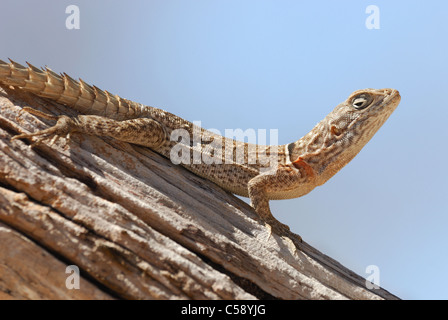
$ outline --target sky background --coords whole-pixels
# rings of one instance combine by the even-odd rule
[[[448,213],[447,128],[448,50],[447,1],[296,1],[234,0],[66,1],[2,0],[0,15],[0,60],[11,58],[22,64],[28,61],[37,66],[48,66],[57,72],[63,72],[131,100],[165,109],[191,121],[201,121],[204,128],[229,129],[278,129],[280,145],[299,139],[355,90],[366,88],[396,88],[402,96],[401,103],[386,123],[355,159],[327,183],[302,198],[270,202],[274,215],[313,246],[365,278],[368,265],[379,266],[381,286],[404,299],[448,299]],[[74,4],[80,8],[80,30],[66,29],[66,6]],[[380,29],[366,29],[366,6],[374,4],[380,9]]]

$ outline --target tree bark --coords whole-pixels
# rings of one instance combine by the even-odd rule
[[[367,289],[364,279],[305,243],[295,243],[299,249],[291,251],[291,241],[273,234],[269,238],[269,231],[248,204],[148,149],[106,138],[72,134],[71,140],[59,139],[51,146],[46,142],[32,146],[29,140],[9,141],[14,135],[46,128],[54,123],[19,111],[26,105],[48,113],[75,115],[69,108],[39,98],[15,88],[2,86],[0,90],[0,299],[299,299],[398,299],[384,289]],[[80,269],[79,289],[71,289],[70,284],[73,274],[65,269],[72,264]]]

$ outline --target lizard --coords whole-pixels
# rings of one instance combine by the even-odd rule
[[[289,227],[279,221],[272,215],[269,205],[269,200],[301,197],[327,181],[356,156],[396,109],[401,99],[399,92],[394,89],[365,89],[355,91],[343,102],[338,105],[306,135],[294,142],[282,145],[258,145],[227,138],[207,130],[164,110],[134,102],[102,90],[81,80],[77,81],[64,73],[59,75],[47,67],[40,69],[28,63],[26,67],[10,59],[10,63],[0,60],[0,83],[18,88],[75,109],[79,114],[75,116],[52,115],[27,107],[21,109],[37,116],[56,121],[55,126],[32,133],[18,134],[11,139],[36,139],[35,144],[52,137],[50,144],[61,137],[70,138],[71,132],[99,136],[108,136],[118,140],[150,148],[168,159],[173,160],[195,174],[213,182],[228,192],[250,198],[252,207],[270,229],[280,235],[290,234]],[[200,135],[199,141],[191,138],[195,133]]]

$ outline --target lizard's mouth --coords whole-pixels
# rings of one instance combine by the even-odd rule
[[[386,89],[380,89],[375,91],[380,94],[380,98],[375,102],[375,106],[373,106],[373,108],[377,108],[380,110],[386,110],[388,111],[382,113],[384,114],[382,115],[387,114],[387,117],[383,119],[385,121],[390,114],[395,110],[399,103],[401,99],[401,97],[398,90],[389,88],[384,88]],[[381,115],[381,111],[380,113],[377,113],[377,115]]]
[[[398,103],[401,99],[401,97],[398,90],[394,89],[383,89],[385,95],[384,101],[386,104],[395,103],[398,105]]]

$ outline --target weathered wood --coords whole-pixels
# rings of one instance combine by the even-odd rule
[[[365,280],[305,243],[300,244],[300,250],[291,250],[291,241],[272,235],[247,204],[213,184],[194,175],[148,149],[108,139],[88,136],[73,135],[70,141],[58,140],[52,147],[45,143],[30,147],[30,141],[10,141],[11,136],[25,131],[32,132],[46,127],[52,123],[18,111],[25,105],[54,114],[75,114],[66,107],[45,101],[10,87],[4,87],[0,92],[0,299],[105,299],[116,298],[139,299],[243,299],[266,298],[293,299],[397,299],[384,289],[368,290],[365,286]],[[76,265],[82,270],[80,290],[70,290],[65,287],[66,265]]]

